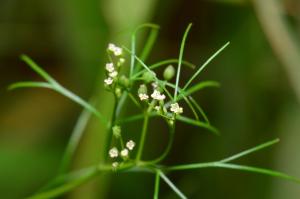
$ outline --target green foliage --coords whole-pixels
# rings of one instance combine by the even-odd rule
[[[218,130],[211,125],[203,109],[191,95],[207,87],[218,87],[219,83],[212,81],[208,81],[200,82],[190,87],[192,83],[209,63],[229,45],[229,41],[214,54],[200,67],[196,71],[192,76],[185,84],[183,88],[180,88],[179,84],[182,71],[180,66],[184,65],[194,69],[195,65],[183,60],[183,54],[187,36],[192,25],[190,23],[184,34],[180,47],[178,59],[172,59],[164,60],[149,66],[145,62],[152,48],[158,32],[158,26],[153,24],[146,24],[137,28],[132,37],[131,50],[125,47],[122,49],[110,43],[107,50],[110,62],[106,66],[106,71],[105,87],[114,97],[115,101],[111,118],[109,122],[92,104],[85,101],[62,86],[33,61],[28,57],[24,55],[21,58],[37,73],[47,81],[45,82],[21,82],[11,85],[8,89],[13,89],[29,87],[38,87],[51,89],[67,97],[83,107],[84,109],[77,122],[66,149],[61,165],[60,173],[48,184],[35,194],[29,198],[33,199],[50,198],[56,197],[70,191],[100,174],[106,172],[145,172],[154,174],[155,178],[154,193],[154,199],[159,198],[160,181],[161,179],[181,198],[187,198],[166,175],[165,173],[186,170],[208,168],[220,168],[231,169],[262,174],[285,179],[300,183],[300,180],[296,178],[277,171],[256,167],[235,164],[229,163],[235,160],[271,146],[279,141],[278,139],[273,140],[254,147],[237,154],[221,160],[212,162],[175,165],[168,166],[163,164],[164,159],[168,156],[173,144],[176,125],[177,122],[183,122],[190,125],[203,128],[215,134],[219,134]],[[93,113],[108,129],[108,139],[106,144],[106,148],[104,161],[92,167],[82,169],[78,171],[69,172],[69,166],[70,164],[87,123]],[[169,140],[163,152],[155,160],[143,160],[143,153],[149,125],[149,120],[154,117],[161,118],[168,126]],[[122,124],[139,120],[143,120],[143,125],[139,142],[136,143],[132,140],[125,142],[122,135]],[[162,66],[166,66],[172,63],[178,63],[175,84],[158,78],[154,70]],[[136,55],[136,36],[139,30],[145,28],[150,28],[150,35],[141,53],[141,57]],[[118,117],[122,111],[128,96],[141,112],[141,114],[127,116],[123,118]],[[130,69],[129,74],[120,75],[124,62],[123,53],[123,49],[131,55]],[[182,114],[185,112],[179,104],[183,100],[195,116],[193,117]],[[154,75],[151,79],[146,81],[142,77],[145,72]],[[135,157],[131,157],[131,151],[137,146],[137,152]],[[147,94],[152,85],[153,94]],[[171,95],[170,89],[174,89],[174,95]],[[135,86],[142,83],[137,91]]]

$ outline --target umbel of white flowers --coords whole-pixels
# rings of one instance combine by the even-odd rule
[[[112,158],[117,158],[119,155],[124,158],[128,157],[129,153],[129,151],[132,151],[133,150],[135,146],[135,142],[131,140],[129,140],[126,144],[126,148],[122,149],[120,153],[119,152],[117,148],[115,147],[111,148],[109,151],[109,156]]]
[[[111,63],[106,63],[105,68],[107,72],[108,76],[104,81],[105,86],[109,86],[112,85],[115,79],[118,75],[118,72],[114,63],[110,62]],[[110,43],[107,48],[107,51],[112,53],[118,60],[116,65],[119,67],[120,66],[125,62],[125,59],[121,57],[120,57],[123,53],[123,49],[115,45]]]

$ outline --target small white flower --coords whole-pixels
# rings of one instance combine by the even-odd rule
[[[156,82],[154,82],[151,84],[154,90],[155,89],[159,86],[158,85]]]
[[[119,56],[122,55],[123,50],[121,49],[123,48],[115,47],[114,54],[115,56]]]
[[[112,71],[114,72],[109,73],[109,76],[113,78],[117,76],[118,74],[118,72],[116,71]]]
[[[123,149],[120,154],[121,154],[122,157],[127,157],[129,153],[128,149]]]
[[[151,95],[152,98],[156,100],[164,100],[165,99],[165,95],[160,93],[158,90],[154,90],[154,91]]]
[[[147,100],[149,97],[147,94],[141,93],[138,95],[141,101]]]
[[[106,70],[109,72],[113,72],[115,70],[114,67],[113,63],[107,63],[106,66]]]
[[[119,153],[118,149],[115,147],[109,150],[109,155],[111,158],[115,158],[118,157]]]
[[[134,150],[133,149],[135,146],[135,142],[131,140],[126,143],[126,147],[130,150]]]
[[[111,85],[113,83],[113,79],[110,77],[108,77],[108,78],[104,80],[104,83],[107,85]]]
[[[118,162],[114,162],[113,161],[112,166],[114,169],[118,167],[119,165],[119,163]]]
[[[108,50],[110,51],[114,51],[114,50],[116,46],[114,44],[110,43],[108,45]]]
[[[170,110],[176,114],[180,114],[183,113],[183,108],[178,105],[180,104],[176,103],[172,103],[174,104],[171,104],[171,106]]]
[[[115,56],[119,56],[122,55],[122,48],[118,47],[115,45],[111,43],[108,45],[108,50],[114,53]]]

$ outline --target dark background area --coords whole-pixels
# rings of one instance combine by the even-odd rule
[[[213,125],[220,129],[221,136],[215,136],[205,130],[178,124],[174,147],[165,163],[169,164],[213,161],[223,158],[277,137],[281,139],[280,143],[268,149],[239,160],[238,163],[275,169],[300,177],[300,159],[298,154],[300,138],[300,44],[299,40],[300,16],[300,5],[298,0],[255,0],[249,1],[243,0],[101,0],[72,1],[2,0],[0,4],[0,188],[0,198],[20,198],[30,195],[55,175],[65,147],[81,108],[67,99],[49,90],[37,89],[29,89],[7,92],[8,85],[17,81],[41,79],[18,58],[22,54],[29,55],[63,85],[87,100],[96,90],[100,112],[109,113],[112,101],[110,94],[103,90],[104,65],[107,61],[105,50],[109,42],[129,46],[130,36],[135,27],[146,22],[156,23],[161,27],[159,36],[148,62],[150,64],[164,59],[178,57],[181,38],[188,23],[192,22],[193,26],[186,44],[185,59],[199,66],[227,41],[231,42],[230,46],[210,64],[197,80],[215,80],[221,83],[221,88],[203,90],[195,96],[208,115]],[[298,199],[300,195],[300,186],[290,182],[260,175],[220,169],[204,169],[197,171],[178,172],[169,176],[189,198],[204,198],[215,199],[219,198],[268,199]],[[154,182],[152,174],[129,174],[103,175],[61,198],[152,198]],[[95,163],[100,155],[99,150],[102,128],[91,122],[83,138],[73,164],[74,169]],[[162,149],[167,137],[162,135],[164,127],[158,125],[158,129],[149,133],[146,148],[146,158],[155,157]],[[162,182],[160,194],[161,198],[174,198],[178,197]],[[137,135],[136,126],[128,126],[129,134]],[[193,71],[186,71],[183,75],[183,81],[189,78]],[[139,35],[140,46],[146,34]]]

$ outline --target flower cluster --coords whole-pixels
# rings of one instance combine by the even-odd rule
[[[150,95],[153,100],[154,100],[154,104],[152,108],[158,112],[156,113],[162,114],[166,116],[171,117],[170,119],[172,119],[174,115],[172,116],[169,115],[166,107],[167,107],[164,102],[164,101],[166,98],[166,96],[159,90],[162,90],[156,82],[152,82],[151,84],[153,88],[153,91],[151,95]],[[147,88],[145,84],[141,84],[138,90],[138,97],[139,97],[141,101],[146,101],[150,98],[148,94],[147,93]],[[170,106],[170,112],[176,115],[178,114],[182,114],[183,112],[183,108],[179,106],[180,105],[176,102],[177,103],[171,103]],[[158,103],[158,105],[154,105],[156,104],[157,101]],[[148,104],[151,105],[151,103]]]
[[[125,148],[123,148],[123,149],[119,151],[117,147],[114,147],[110,149],[108,153],[110,157],[110,158],[114,159],[119,157],[120,156],[123,160],[127,160],[129,157],[129,152],[133,150],[135,146],[136,145],[134,141],[130,140],[126,143]],[[116,161],[112,163],[112,167],[114,168],[118,167],[119,163]]]
[[[113,55],[115,57],[111,57],[111,61],[110,63],[106,63],[105,68],[107,73],[107,77],[104,81],[105,86],[109,86],[113,84],[117,79],[119,72],[119,68],[125,61],[125,59],[121,57],[120,57],[123,53],[123,52],[122,48],[118,47],[115,45],[110,43],[108,46],[107,51]]]

